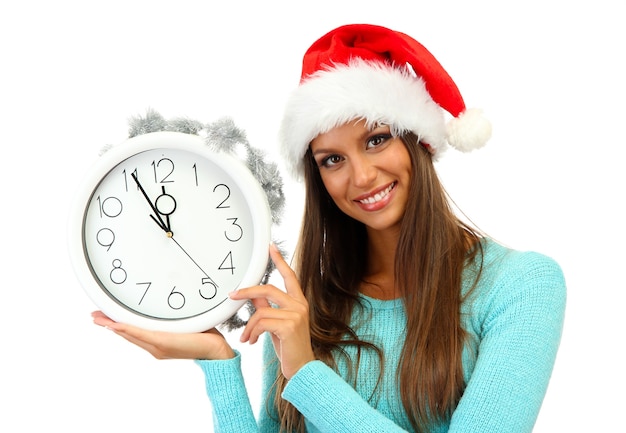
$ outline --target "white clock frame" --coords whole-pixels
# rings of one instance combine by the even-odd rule
[[[261,186],[246,166],[233,156],[213,150],[206,145],[200,136],[175,132],[163,131],[139,135],[113,147],[103,154],[89,170],[80,185],[71,209],[68,230],[70,259],[77,277],[87,295],[99,309],[115,321],[126,323],[148,329],[173,332],[200,332],[214,327],[231,318],[247,301],[234,301],[228,298],[216,308],[197,316],[178,319],[161,319],[148,317],[134,312],[115,301],[101,288],[88,263],[85,250],[83,227],[86,209],[94,191],[105,176],[120,163],[138,153],[157,148],[179,149],[195,153],[215,163],[226,170],[243,194],[251,211],[254,236],[252,243],[252,251],[250,265],[244,274],[238,288],[251,286],[259,284],[266,273],[269,257],[269,248],[271,237],[272,218],[266,195]]]

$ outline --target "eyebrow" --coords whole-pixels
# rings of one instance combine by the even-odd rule
[[[378,134],[391,133],[391,129],[390,129],[389,125],[376,125],[370,129],[364,131],[357,137],[361,140],[367,137],[373,136]],[[315,156],[321,153],[332,153],[339,152],[330,145],[330,147],[326,148],[319,149],[315,151],[311,148],[311,152],[313,156]],[[381,131],[374,134],[373,133],[377,130],[383,128],[388,129],[388,132]],[[308,146],[311,147],[311,145]]]
[[[333,150],[319,149],[316,151],[314,151],[311,149],[312,152],[311,152],[313,156],[315,156],[319,154],[324,153],[334,152]]]

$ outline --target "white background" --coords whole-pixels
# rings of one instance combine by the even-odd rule
[[[24,432],[43,431],[211,431],[210,410],[199,368],[189,361],[158,361],[104,329],[91,325],[90,312],[95,309],[78,284],[67,258],[66,225],[72,197],[79,181],[105,144],[121,143],[127,136],[127,119],[152,107],[166,117],[183,116],[208,122],[228,114],[247,132],[250,142],[274,155],[283,102],[298,82],[301,55],[318,36],[339,25],[358,22],[380,24],[412,35],[432,51],[456,81],[469,106],[483,108],[494,124],[494,137],[486,149],[463,156],[450,151],[438,167],[445,184],[461,209],[492,236],[515,248],[536,250],[555,257],[565,271],[569,293],[565,330],[555,370],[535,431],[626,431],[621,421],[624,402],[624,276],[624,113],[626,67],[623,62],[625,33],[619,1],[394,1],[176,1],[118,1],[96,2],[62,0],[5,2],[0,7],[0,225],[2,236],[0,323],[0,431]],[[278,233],[290,247],[297,233],[300,205],[299,189],[287,179],[290,208]],[[243,352],[246,378],[255,409],[258,401],[258,349],[238,346],[236,333],[228,336]]]

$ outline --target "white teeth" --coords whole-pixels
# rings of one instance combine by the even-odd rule
[[[372,204],[377,202],[381,200],[386,196],[388,195],[395,185],[395,181],[387,188],[385,190],[378,193],[373,196],[374,197],[369,197],[360,201],[360,203],[367,204]]]

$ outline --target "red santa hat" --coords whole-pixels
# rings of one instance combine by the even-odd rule
[[[411,131],[420,137],[420,142],[437,158],[449,144],[458,150],[466,152],[482,147],[491,136],[491,125],[479,109],[467,109],[457,86],[435,57],[421,44],[405,34],[375,25],[355,24],[340,27],[319,38],[304,54],[300,84],[288,100],[280,131],[280,147],[292,174],[299,178],[303,169],[303,158],[310,143],[315,137],[349,121],[363,119],[368,126],[382,124],[389,125],[394,136]],[[444,110],[453,117],[446,122]]]

